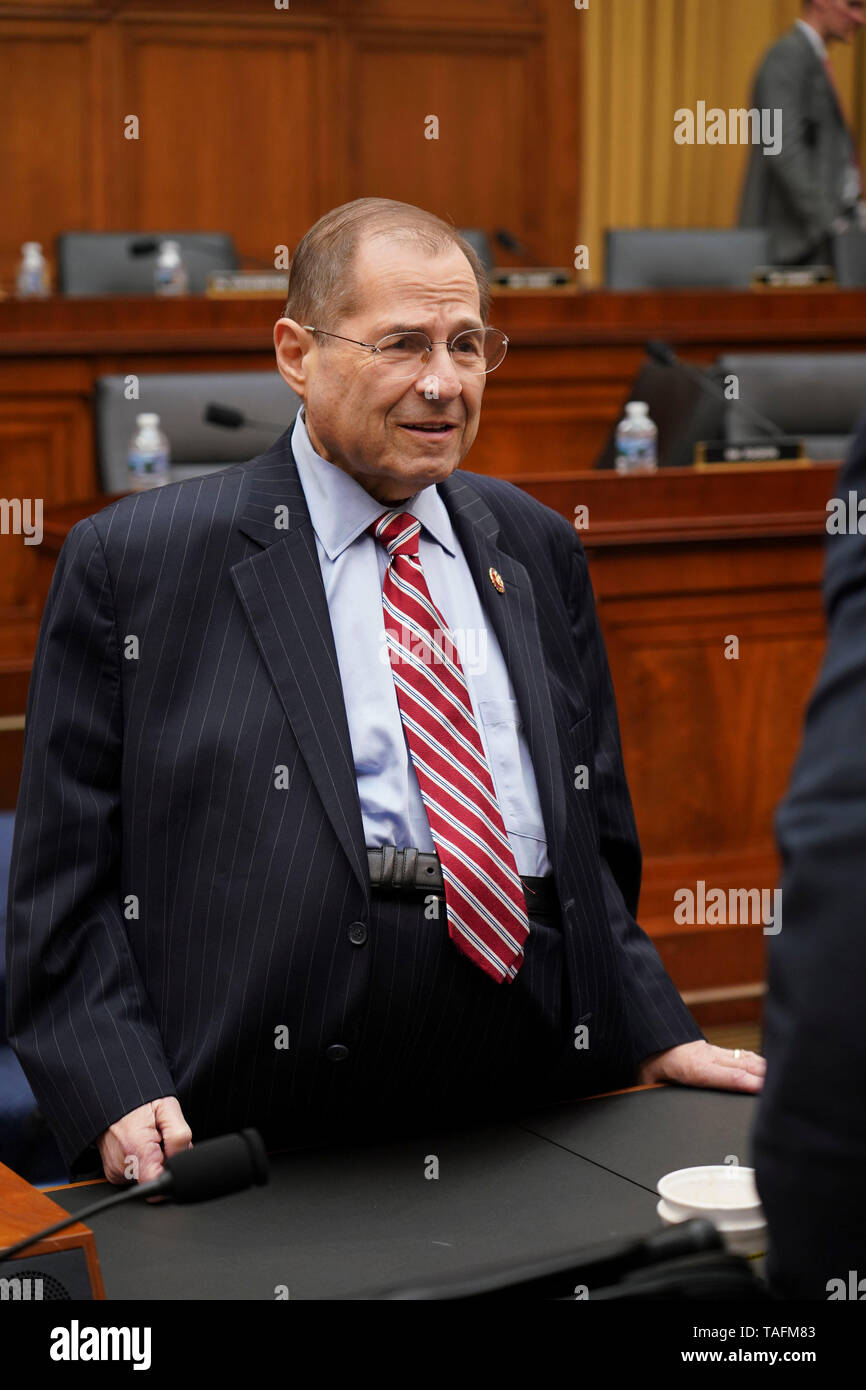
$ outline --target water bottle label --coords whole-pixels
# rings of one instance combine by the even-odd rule
[[[169,471],[169,455],[164,451],[157,453],[142,453],[133,449],[128,456],[129,470],[138,476],[159,474]]]
[[[642,462],[655,460],[656,454],[655,439],[651,437],[642,438],[625,436],[617,439],[616,448],[617,455],[630,461]]]
[[[19,295],[28,296],[41,296],[44,291],[44,273],[41,267],[29,266],[19,272],[17,279],[17,291]]]
[[[179,266],[164,268],[158,266],[155,272],[154,283],[155,292],[162,295],[175,294],[181,295],[187,293],[187,278],[184,269]]]

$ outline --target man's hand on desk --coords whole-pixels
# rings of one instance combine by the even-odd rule
[[[106,1177],[110,1182],[123,1185],[134,1179],[143,1183],[159,1177],[163,1171],[163,1159],[192,1146],[191,1132],[176,1097],[172,1096],[148,1102],[119,1119],[98,1137],[96,1141]],[[156,1196],[145,1199],[152,1202],[163,1201],[163,1197]]]
[[[727,1049],[711,1045],[703,1039],[672,1048],[644,1059],[638,1069],[638,1083],[672,1082],[686,1085],[756,1093],[761,1090],[766,1067],[765,1059],[752,1051]]]

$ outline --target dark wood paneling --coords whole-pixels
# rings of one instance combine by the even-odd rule
[[[322,101],[326,74],[326,35],[292,26],[282,30],[271,27],[174,25],[165,28],[140,23],[119,25],[122,82],[108,167],[122,195],[110,218],[114,228],[204,227],[233,233],[243,261],[273,264],[276,246],[294,247],[328,202],[330,137]],[[122,139],[122,119],[128,111],[140,117],[140,140]]]
[[[0,15],[0,44],[2,48],[2,76],[0,80],[0,177],[4,191],[4,208],[0,228],[0,277],[9,282],[14,275],[21,244],[26,240],[39,240],[50,256],[55,233],[61,229],[97,226],[101,210],[99,182],[100,163],[95,151],[101,135],[95,104],[98,63],[95,48],[95,31],[92,25],[3,21]]]
[[[246,261],[272,263],[275,245],[293,247],[318,216],[350,198],[375,194],[416,202],[463,226],[507,227],[527,244],[535,261],[569,264],[577,220],[579,22],[555,0],[447,0],[432,7],[424,1],[293,0],[288,11],[234,1],[113,0],[110,4],[0,6],[5,95],[0,96],[0,181],[17,192],[0,234],[0,280],[10,284],[21,242],[37,238],[49,251],[58,232],[74,229],[206,229],[232,232]],[[424,117],[432,112],[440,118],[440,140],[424,140]],[[124,138],[124,118],[138,116],[139,139]]]
[[[541,34],[517,38],[485,35],[450,35],[435,27],[418,33],[378,33],[359,42],[353,58],[354,92],[350,129],[351,197],[374,193],[424,206],[457,225],[518,228],[534,262],[542,261],[547,248],[545,201],[547,175],[544,146],[547,123],[544,102]],[[438,119],[438,138],[425,138],[425,122],[430,115]]]

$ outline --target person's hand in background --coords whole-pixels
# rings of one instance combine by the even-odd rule
[[[192,1135],[176,1097],[170,1096],[150,1101],[121,1117],[95,1140],[107,1180],[120,1186],[132,1181],[147,1182],[159,1177],[164,1169],[164,1160],[192,1146]],[[156,1196],[145,1199],[152,1202],[163,1201],[163,1197]]]

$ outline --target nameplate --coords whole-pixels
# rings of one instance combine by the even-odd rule
[[[241,272],[212,272],[208,278],[206,292],[207,297],[220,298],[270,298],[279,297],[286,298],[288,291],[288,275],[280,273]]]
[[[806,460],[806,453],[804,441],[792,438],[780,438],[771,440],[750,440],[733,443],[722,441],[702,441],[696,444],[694,462],[697,468],[716,465],[774,465]]]
[[[806,288],[818,286],[835,285],[835,275],[832,266],[819,264],[810,266],[788,267],[758,266],[753,272],[751,283],[752,288]]]
[[[515,289],[544,289],[574,283],[571,273],[565,268],[501,268],[490,271],[489,278],[491,284],[501,287]]]

